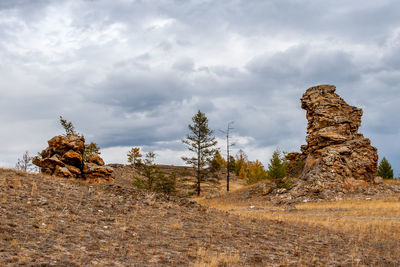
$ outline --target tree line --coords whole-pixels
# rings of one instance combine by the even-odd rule
[[[208,125],[208,119],[204,113],[199,110],[192,118],[192,123],[188,125],[189,132],[182,141],[192,156],[182,156],[182,160],[195,169],[196,183],[196,192],[198,196],[201,194],[201,185],[210,174],[226,168],[227,180],[227,191],[229,191],[229,174],[233,173],[246,184],[253,184],[268,179],[272,181],[280,188],[288,188],[291,186],[290,181],[286,177],[292,177],[299,175],[304,165],[304,162],[297,162],[293,163],[286,160],[285,154],[278,150],[274,151],[266,170],[260,160],[250,161],[244,151],[240,149],[235,156],[230,155],[230,148],[233,144],[230,141],[231,122],[225,132],[227,139],[227,158],[222,157],[220,150],[216,148],[217,142],[213,132]],[[176,174],[174,173],[167,175],[160,170],[155,163],[156,155],[151,151],[145,154],[144,159],[141,153],[139,147],[133,147],[127,154],[128,162],[136,168],[141,176],[141,178],[135,177],[134,186],[163,193],[172,194],[176,191]],[[394,177],[391,165],[385,157],[379,163],[377,175],[385,179],[391,179]],[[34,170],[31,162],[33,157],[26,151],[18,161],[15,168],[19,170],[28,171]],[[64,136],[84,136],[75,131],[74,125],[60,116],[59,121],[65,132]],[[89,155],[93,153],[100,154],[100,148],[96,143],[92,142],[85,146],[83,161]]]

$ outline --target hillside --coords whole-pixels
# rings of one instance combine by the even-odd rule
[[[177,189],[177,196],[182,197],[191,197],[195,196],[195,187],[196,181],[194,169],[192,167],[168,165],[157,165],[160,171],[166,174],[170,174],[175,173],[177,177],[176,185]],[[214,196],[218,193],[221,194],[226,191],[226,170],[222,170],[214,174],[210,174],[205,181],[201,183],[201,187],[202,195],[207,196]],[[132,186],[135,177],[141,176],[140,175],[137,170],[130,165],[115,164],[111,164],[115,170],[116,184],[123,186]],[[232,189],[241,188],[243,181],[237,178],[234,174],[230,174],[230,186]]]
[[[280,220],[257,217],[251,218],[204,207],[185,199],[168,197],[134,189],[130,187],[117,184],[113,185],[89,184],[82,181],[22,173],[0,168],[0,266],[30,265],[55,266],[128,266],[285,266],[304,265],[349,266],[353,265],[364,266],[396,266],[400,259],[398,240],[388,240],[383,243],[375,239],[361,239],[318,225],[309,225]]]

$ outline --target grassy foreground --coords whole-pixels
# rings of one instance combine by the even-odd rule
[[[396,239],[400,240],[400,201],[396,199],[376,200],[352,200],[329,202],[324,202],[304,203],[296,205],[294,209],[277,208],[272,206],[261,205],[257,205],[255,211],[248,207],[253,204],[238,203],[227,203],[223,200],[219,199],[196,199],[200,204],[226,211],[243,217],[264,219],[306,224],[311,225],[318,225],[326,227],[332,230],[339,231],[352,235],[356,235],[360,238],[369,237],[372,233],[374,240],[379,241],[391,240]]]
[[[282,207],[272,206],[269,202],[258,199],[250,199],[248,200],[238,197],[243,191],[243,189],[222,196],[218,198],[207,199],[205,198],[197,198],[196,201],[202,205],[225,211],[245,219],[253,219],[263,221],[268,221],[283,222],[290,225],[303,226],[312,229],[325,229],[333,233],[345,236],[350,239],[355,240],[359,240],[360,244],[366,242],[371,244],[371,247],[367,248],[368,253],[373,254],[377,253],[375,249],[377,244],[383,249],[384,255],[380,255],[387,259],[393,259],[394,255],[400,255],[400,245],[393,244],[400,244],[400,198],[391,196],[384,199],[372,199],[367,197],[363,199],[356,199],[326,202],[311,202],[298,204],[294,206]],[[351,254],[356,260],[361,251],[366,254],[365,248],[358,247],[358,243],[353,243]]]
[[[395,200],[382,200],[315,203],[304,203],[291,210],[269,206],[267,202],[232,201],[223,196],[197,200],[208,206],[218,208],[222,211],[202,206],[183,198],[171,197],[133,188],[128,180],[117,176],[115,185],[89,184],[83,181],[16,172],[12,170],[0,169],[0,266],[210,266],[399,266],[400,259],[398,234],[396,220],[385,229],[380,222],[376,227],[368,226],[370,221],[398,218],[398,206]],[[366,229],[355,229],[353,221],[362,224],[367,220]],[[248,207],[256,204],[258,209]],[[358,217],[368,217],[364,221]],[[368,209],[363,203],[370,204]],[[359,213],[349,213],[355,210]]]

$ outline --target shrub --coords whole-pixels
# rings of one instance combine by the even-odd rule
[[[161,193],[172,194],[176,192],[176,174],[174,173],[167,175],[160,171],[158,167],[154,163],[155,158],[155,154],[152,152],[147,152],[144,161],[139,165],[137,166],[142,178],[136,177],[133,186],[141,189],[145,189]]]
[[[160,172],[158,172],[156,181],[155,182],[154,187],[154,191],[171,195],[172,194],[176,192],[176,175],[177,174],[173,173],[169,175],[165,175],[164,173]]]
[[[256,161],[248,163],[247,180],[246,179],[247,184],[253,184],[260,181],[267,179],[267,173],[265,170],[263,165],[260,161],[256,160]]]
[[[220,170],[225,167],[226,167],[226,162],[224,158],[221,155],[219,151],[220,150],[216,150],[215,154],[213,158],[210,163],[210,171],[212,172],[216,172]]]

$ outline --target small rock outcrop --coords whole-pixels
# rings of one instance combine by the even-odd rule
[[[45,174],[68,178],[82,178],[91,182],[108,183],[113,181],[113,168],[104,165],[104,162],[100,156],[96,154],[90,154],[84,163],[83,157],[85,149],[85,139],[81,136],[64,136],[60,135],[55,137],[48,141],[48,147],[41,152],[41,157],[35,157],[32,162],[41,168],[41,172]]]
[[[301,147],[302,153],[290,153],[287,160],[303,160],[305,163],[300,179],[315,183],[321,184],[328,187],[333,184],[342,183],[348,184],[361,183],[359,181],[373,182],[376,175],[378,158],[377,149],[370,144],[370,140],[358,132],[361,122],[361,118],[363,113],[362,109],[348,105],[340,96],[335,93],[336,87],[332,85],[320,85],[308,89],[301,98],[302,108],[306,110],[308,123],[306,140],[308,144]]]

